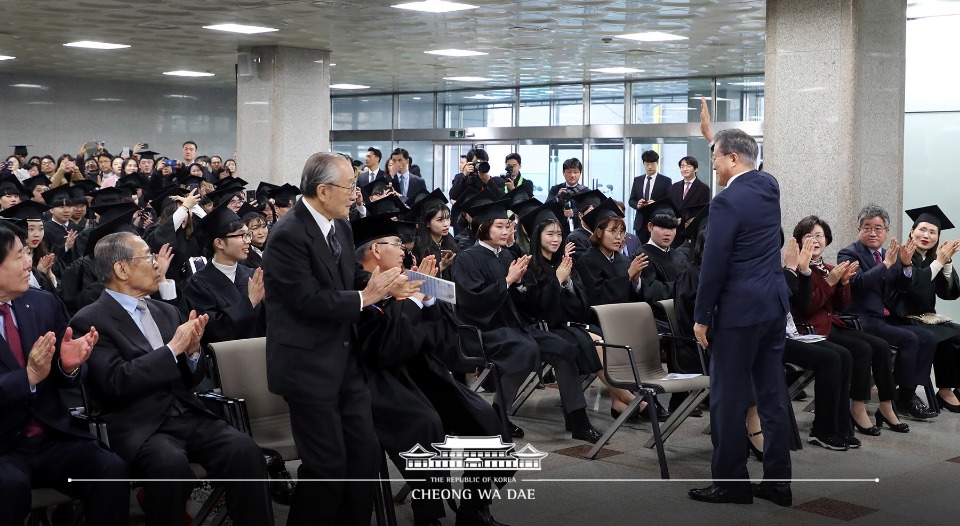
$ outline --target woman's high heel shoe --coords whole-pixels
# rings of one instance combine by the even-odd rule
[[[611,407],[610,414],[614,419],[618,419],[622,414],[620,411],[616,411],[613,407]],[[626,418],[626,420],[639,420],[639,415],[635,408],[635,410],[631,415]]]
[[[748,434],[748,441],[749,451],[753,453],[757,460],[763,462],[763,452],[755,447],[752,441],[749,440],[749,437],[755,436],[762,435],[762,430],[757,432]]]
[[[878,428],[882,428],[884,423],[893,431],[901,433],[905,433],[909,432],[909,426],[905,423],[901,422],[901,423],[895,425],[889,422],[883,415],[878,408],[875,414],[876,421],[876,425]]]
[[[937,403],[940,408],[953,413],[960,413],[960,404],[952,404],[948,402],[938,393],[936,396]]]
[[[876,426],[870,426],[869,428],[865,428],[859,425],[851,415],[851,420],[852,424],[857,431],[862,434],[872,436],[880,436],[881,432],[880,428]]]

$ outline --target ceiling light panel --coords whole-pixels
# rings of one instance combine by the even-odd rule
[[[70,47],[101,50],[110,50],[130,48],[131,45],[110,43],[94,41],[78,41],[62,44],[66,47]]]
[[[439,50],[430,50],[423,53],[428,54],[453,57],[467,57],[488,55],[487,53],[478,51],[454,49],[443,49]]]
[[[475,9],[479,6],[441,0],[426,0],[424,1],[406,3],[390,6],[394,8],[431,13],[444,13]]]
[[[207,26],[203,26],[204,29],[243,34],[255,34],[280,31],[276,28],[228,23],[226,24],[219,24]]]

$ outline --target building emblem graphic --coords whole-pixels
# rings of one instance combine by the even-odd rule
[[[514,443],[503,443],[500,436],[477,437],[462,437],[447,435],[444,442],[431,444],[437,452],[432,452],[417,444],[408,451],[399,454],[406,460],[407,470],[427,470],[450,469],[475,470],[541,470],[540,461],[549,454],[541,451],[529,444],[514,452]]]

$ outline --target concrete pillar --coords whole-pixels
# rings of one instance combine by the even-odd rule
[[[237,89],[237,122],[238,174],[255,186],[260,180],[280,184],[288,182],[299,186],[301,173],[305,160],[315,152],[329,150],[329,135],[331,119],[329,89],[329,51],[284,47],[261,47],[251,49],[254,60],[254,71],[249,76],[238,76]]]
[[[765,85],[764,168],[780,180],[784,228],[789,235],[799,218],[815,213],[832,225],[834,243],[828,248],[827,259],[834,260],[837,250],[857,239],[856,214],[864,204],[874,202],[886,208],[892,217],[891,235],[899,231],[902,215],[906,0],[767,0]]]

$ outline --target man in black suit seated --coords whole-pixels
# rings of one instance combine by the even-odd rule
[[[270,316],[266,334],[268,384],[271,391],[285,398],[289,406],[293,435],[302,460],[298,478],[336,479],[331,481],[298,483],[291,506],[288,525],[349,524],[369,524],[376,486],[369,482],[343,483],[343,479],[376,479],[382,457],[373,422],[370,395],[355,350],[355,325],[363,309],[383,299],[395,284],[406,279],[399,269],[373,274],[362,291],[355,288],[355,261],[352,231],[346,220],[353,202],[356,182],[348,158],[335,153],[316,153],[306,161],[301,178],[302,199],[273,228],[263,262],[266,304]]]
[[[93,479],[123,479],[127,477],[127,466],[114,454],[105,450],[80,426],[72,425],[70,415],[60,397],[60,387],[78,387],[88,368],[84,364],[97,340],[97,331],[92,329],[79,338],[73,339],[74,332],[67,327],[67,316],[63,305],[53,294],[29,287],[31,260],[24,252],[18,233],[5,222],[0,224],[0,374],[0,523],[22,525],[31,508],[31,487],[53,487],[83,501],[86,524],[126,526],[129,519],[129,484],[125,482],[68,482],[68,478]]]
[[[671,185],[671,180],[658,172],[660,156],[655,151],[649,150],[642,153],[641,158],[646,175],[635,177],[633,183],[628,202],[630,206],[637,211],[634,222],[634,230],[641,243],[646,243],[650,236],[642,217],[642,207],[668,197]]]
[[[867,205],[858,213],[859,231],[859,240],[840,250],[837,262],[857,261],[860,267],[851,281],[851,301],[845,312],[857,316],[864,331],[881,338],[898,348],[894,373],[899,389],[899,397],[896,403],[897,410],[919,420],[934,418],[938,414],[926,406],[916,394],[916,388],[929,382],[936,346],[936,342],[930,332],[918,326],[906,325],[894,325],[888,322],[890,313],[885,304],[896,291],[903,292],[910,290],[913,277],[912,263],[916,246],[911,238],[903,247],[893,237],[886,251],[882,247],[888,233],[890,218],[886,210],[876,205]]]
[[[103,277],[105,289],[99,300],[80,310],[71,321],[74,331],[87,331],[96,323],[99,338],[89,359],[88,396],[95,403],[107,425],[111,446],[129,465],[133,477],[149,479],[195,479],[188,462],[201,463],[213,478],[265,480],[267,473],[262,452],[250,436],[237,430],[206,409],[190,390],[204,377],[206,362],[201,359],[200,346],[208,316],[192,312],[186,321],[176,307],[146,297],[157,291],[161,276],[156,257],[141,237],[129,232],[120,232],[106,236],[97,242],[94,252],[98,274]],[[266,482],[227,482],[226,504],[234,524],[273,525],[273,515]],[[195,484],[191,482],[146,482],[144,508],[147,526],[179,524],[183,519],[183,505]]]
[[[467,161],[462,168],[462,177],[455,177],[450,192],[450,200],[460,200],[468,188],[478,193],[487,188],[498,195],[504,194],[505,183],[503,179],[490,173],[491,169],[487,152],[481,149],[471,149],[467,154]]]

